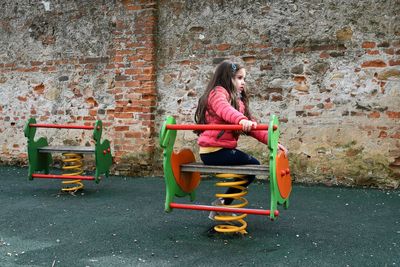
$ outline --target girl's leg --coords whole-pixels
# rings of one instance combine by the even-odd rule
[[[239,150],[235,149],[228,149],[224,148],[215,152],[204,154],[200,154],[201,159],[205,165],[240,165],[249,164],[260,165],[259,161],[253,157]],[[254,181],[255,177],[254,175],[246,175],[247,182],[242,186],[246,187]],[[240,189],[233,188],[229,188],[226,192],[228,194],[241,192]],[[231,198],[224,199],[224,204],[228,205],[232,203],[233,199]]]

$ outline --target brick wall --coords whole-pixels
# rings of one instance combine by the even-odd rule
[[[28,117],[36,117],[39,122],[56,123],[92,124],[97,119],[102,119],[105,126],[104,137],[112,140],[115,168],[114,172],[126,174],[147,173],[151,168],[149,164],[154,147],[154,112],[156,99],[155,86],[155,38],[157,23],[156,1],[123,1],[116,4],[108,1],[94,1],[74,2],[56,1],[24,3],[23,0],[1,4],[4,11],[0,16],[0,50],[5,52],[0,53],[0,86],[1,90],[0,111],[1,161],[5,163],[19,163],[26,164],[26,141],[23,135],[23,126]],[[91,142],[91,133],[77,131],[55,130],[40,130],[37,135],[46,137],[54,144],[69,144],[86,145]]]
[[[156,75],[155,71],[156,49],[155,44],[157,24],[157,10],[156,1],[145,1],[122,1],[124,7],[116,14],[113,35],[112,63],[108,66],[115,74],[112,93],[115,97],[115,108],[113,112],[113,127],[115,131],[113,138],[117,173],[133,175],[137,174],[150,175],[152,168],[152,158],[155,146],[154,137],[154,127],[156,99],[156,90],[155,85]]]
[[[241,1],[130,1],[92,1],[82,3],[59,1],[17,1],[1,4],[0,25],[0,115],[1,162],[9,164],[26,164],[26,142],[22,132],[26,119],[32,116],[43,122],[90,124],[101,118],[106,126],[104,137],[111,140],[115,162],[113,172],[117,174],[140,175],[160,175],[161,152],[157,146],[157,132],[166,115],[174,115],[181,123],[192,122],[197,101],[216,65],[225,58],[234,58],[246,66],[248,74],[247,84],[251,95],[251,109],[260,122],[267,123],[270,114],[278,114],[282,124],[282,141],[290,150],[291,165],[297,181],[315,183],[375,186],[391,188],[400,186],[400,28],[398,20],[400,5],[398,0],[383,1],[372,0],[359,2],[315,1],[271,1],[267,2]],[[78,131],[42,130],[52,143],[87,144],[91,142],[90,134]],[[255,141],[242,136],[239,147],[250,152],[265,163],[267,152]],[[178,134],[177,146],[187,146],[196,149],[196,138],[190,131]]]

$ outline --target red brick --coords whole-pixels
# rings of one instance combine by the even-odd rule
[[[301,83],[306,81],[306,77],[304,76],[294,76],[293,80],[296,82]]]
[[[90,97],[86,99],[85,102],[91,106],[93,107],[97,107],[98,105],[97,101],[92,97]]]
[[[380,131],[379,136],[377,137],[382,138],[386,138],[388,135],[386,131]]]
[[[389,60],[389,65],[391,66],[400,65],[400,59],[396,59],[398,60]]]
[[[129,102],[127,101],[116,101],[116,106],[119,107],[123,107],[127,105],[128,105]]]
[[[400,117],[400,112],[391,111],[387,111],[386,113],[389,118],[394,119],[399,119]]]
[[[92,116],[84,116],[83,119],[85,121],[95,121],[96,119],[96,117]]]
[[[38,66],[43,64],[43,62],[39,61],[31,61],[31,66]]]
[[[316,106],[312,105],[305,105],[307,106],[303,106],[304,111],[305,110],[309,110],[314,108]]]
[[[142,69],[126,69],[125,72],[126,75],[132,75],[141,74],[143,73]]]
[[[390,129],[386,126],[377,126],[376,128],[380,130],[387,130]]]
[[[94,58],[85,58],[79,59],[79,64],[84,64],[101,63],[107,63],[109,60],[109,58],[105,57],[98,57]]]
[[[228,50],[231,46],[232,45],[228,44],[224,43],[226,44],[220,44],[216,46],[216,49],[220,51],[224,51]]]
[[[257,61],[256,60],[255,56],[245,56],[241,58],[244,60],[243,61],[247,64],[253,64]]]
[[[179,62],[179,64],[184,65],[190,65],[191,63],[191,61],[187,60],[183,60]]]
[[[372,113],[368,114],[368,118],[379,118],[380,117],[380,113],[376,111],[373,111],[375,112],[370,112]]]
[[[390,55],[394,55],[395,53],[395,52],[394,48],[387,48],[389,49],[385,49],[384,52],[385,53]]]
[[[133,113],[115,113],[114,116],[116,118],[133,118]]]
[[[368,49],[367,54],[372,55],[378,55],[380,53],[379,50],[369,50]]]
[[[45,87],[42,82],[41,84],[34,86],[33,90],[34,90],[35,93],[39,94],[43,94]]]
[[[115,51],[115,54],[118,56],[129,55],[134,53],[134,51],[130,50],[119,50]]]
[[[140,114],[139,117],[140,119],[147,120],[153,120],[155,119],[155,115],[153,114]]]
[[[129,127],[127,126],[115,126],[114,129],[116,131],[128,131],[129,129]]]
[[[16,71],[21,72],[36,72],[40,69],[37,67],[33,67],[31,68],[17,68]]]
[[[154,76],[156,75],[145,74],[141,74],[143,75],[138,75],[136,76],[136,80],[143,81],[152,81],[156,78]]]
[[[16,66],[16,64],[14,63],[8,63],[4,64],[4,67],[7,68],[15,68]]]
[[[140,82],[138,81],[127,81],[126,83],[125,81],[123,85],[126,87],[136,87],[140,86]]]
[[[146,74],[155,74],[155,70],[154,67],[146,67],[144,68],[143,69],[143,73]]]
[[[362,44],[362,48],[372,48],[376,47],[376,43],[374,42],[363,42]]]
[[[127,132],[123,135],[127,138],[140,138],[142,137],[142,133],[140,132]]]
[[[388,65],[382,60],[377,59],[379,60],[375,60],[367,61],[362,63],[361,67],[365,68],[372,67],[385,67]]]
[[[42,72],[52,72],[56,71],[56,67],[54,66],[50,67],[44,67],[40,69]]]
[[[397,132],[391,135],[390,134],[390,138],[399,139],[400,139],[400,132]]]
[[[17,99],[22,102],[26,102],[27,101],[27,97],[22,96],[18,96]]]
[[[330,57],[329,53],[325,52],[323,52],[320,54],[320,58],[329,58]]]
[[[134,113],[141,112],[143,111],[144,107],[134,106],[130,106],[132,107],[126,107],[122,110],[125,112],[130,112]]]

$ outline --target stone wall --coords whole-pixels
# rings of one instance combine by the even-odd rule
[[[204,90],[205,86],[217,63],[226,58],[233,58],[245,64],[248,74],[247,85],[252,97],[251,108],[255,116],[262,122],[267,123],[270,114],[278,114],[282,123],[282,143],[289,147],[291,163],[297,181],[315,183],[359,185],[394,187],[399,187],[400,158],[400,1],[211,1],[161,1],[159,6],[158,57],[157,89],[159,93],[158,116],[176,115],[179,122],[186,123],[192,122],[197,100]],[[266,149],[247,137],[241,137],[241,148],[258,156],[261,161],[266,162]],[[195,136],[187,131],[180,136],[178,146],[195,147]]]
[[[315,183],[376,186],[391,188],[399,187],[400,180],[400,0],[380,1],[211,1],[165,1],[126,0],[114,1],[27,1],[19,0],[0,4],[0,107],[0,162],[7,164],[26,164],[26,141],[23,135],[23,126],[28,117],[36,117],[38,121],[52,123],[92,124],[96,119],[102,119],[105,125],[105,137],[111,139],[115,164],[112,173],[134,175],[160,175],[161,152],[157,145],[157,132],[166,115],[175,115],[179,123],[192,123],[197,101],[217,64],[225,58],[235,59],[245,65],[248,73],[247,85],[251,96],[251,110],[261,123],[267,123],[271,114],[277,114],[282,124],[282,143],[289,147],[291,164],[296,181]],[[91,133],[61,130],[42,130],[52,143],[91,144]],[[247,137],[241,137],[240,147],[266,162],[266,147]],[[196,149],[196,136],[190,132],[183,132],[178,135],[177,147],[187,146]]]

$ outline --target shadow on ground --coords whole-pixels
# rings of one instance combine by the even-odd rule
[[[270,221],[267,217],[251,215],[247,217],[249,235],[242,237],[210,234],[206,231],[214,224],[207,218],[208,212],[178,210],[168,213],[164,212],[165,185],[162,178],[132,178],[112,176],[98,184],[85,181],[85,191],[73,195],[60,192],[60,181],[39,179],[27,181],[27,168],[0,167],[0,266],[250,266],[396,266],[400,266],[400,191],[386,191],[370,189],[355,189],[294,185],[290,209],[281,211],[280,217],[275,221]],[[269,193],[267,184],[259,182],[252,185],[248,197],[251,208],[269,208]],[[196,203],[207,204],[211,202],[216,189],[213,180],[203,180],[197,191]],[[176,202],[189,202],[186,198]]]

